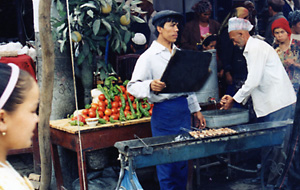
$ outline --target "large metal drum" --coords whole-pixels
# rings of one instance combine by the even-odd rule
[[[215,98],[216,101],[220,100],[219,99],[218,81],[217,72],[217,67],[216,54],[216,50],[210,50],[206,51],[212,53],[212,57],[209,69],[211,70],[211,73],[209,77],[206,82],[200,90],[196,92],[197,99],[199,103],[203,103],[208,102],[208,99],[211,98]]]

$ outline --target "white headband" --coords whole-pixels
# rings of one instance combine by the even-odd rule
[[[242,30],[251,31],[253,27],[253,26],[248,20],[240,18],[234,17],[232,18],[230,18],[228,22],[228,32],[230,32],[236,30]]]
[[[12,63],[7,64],[12,68],[10,69],[12,69],[10,78],[7,85],[0,98],[0,109],[2,109],[2,108],[5,104],[11,95],[15,87],[19,77],[20,70],[18,66]]]

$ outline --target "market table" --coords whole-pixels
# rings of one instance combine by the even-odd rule
[[[60,164],[57,146],[58,145],[76,152],[77,156],[78,171],[80,184],[80,190],[88,189],[87,185],[86,160],[86,153],[90,151],[106,148],[114,146],[115,142],[126,140],[134,139],[134,133],[139,137],[143,138],[152,136],[151,132],[150,123],[151,117],[121,122],[104,124],[93,127],[85,126],[80,127],[80,131],[82,148],[82,157],[80,156],[79,131],[77,126],[70,126],[69,119],[56,120],[50,121],[50,127],[52,150],[51,149],[55,173],[56,181],[58,190],[63,189],[63,178],[61,170],[61,164]],[[84,172],[85,176],[83,176],[82,171]]]

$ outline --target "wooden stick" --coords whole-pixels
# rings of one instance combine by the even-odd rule
[[[39,112],[40,120],[38,125],[39,139],[39,143],[41,159],[41,185],[40,190],[46,190],[50,189],[51,178],[52,166],[50,146],[51,145],[50,138],[50,130],[49,123],[51,111],[53,93],[54,73],[54,45],[52,40],[51,27],[50,20],[51,0],[43,0],[39,2],[39,24],[40,38],[42,53],[42,80],[40,98]]]

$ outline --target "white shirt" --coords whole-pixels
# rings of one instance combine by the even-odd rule
[[[160,79],[172,55],[168,49],[156,41],[153,41],[152,45],[141,55],[137,61],[132,76],[131,81],[127,84],[127,89],[129,93],[138,98],[143,98],[147,97],[150,102],[154,103],[161,102],[165,100],[172,99],[184,95],[188,95],[187,99],[190,111],[192,113],[199,111],[200,107],[195,94],[193,93],[160,93],[157,95],[153,93],[150,89],[150,83],[155,79]],[[172,52],[177,48],[174,44]]]
[[[241,103],[241,102],[246,103],[247,99],[251,96],[253,101],[254,110],[257,116],[258,117],[262,117],[280,109],[290,105],[296,102],[296,96],[293,87],[289,78],[277,54],[273,48],[265,42],[261,40],[250,37],[247,42],[243,54],[246,58],[248,73],[247,78],[244,85],[238,91],[233,97],[236,102]]]
[[[3,190],[34,190],[34,189],[31,183],[26,177],[22,178],[20,174],[7,162],[6,161],[6,165],[0,162],[0,189]]]

